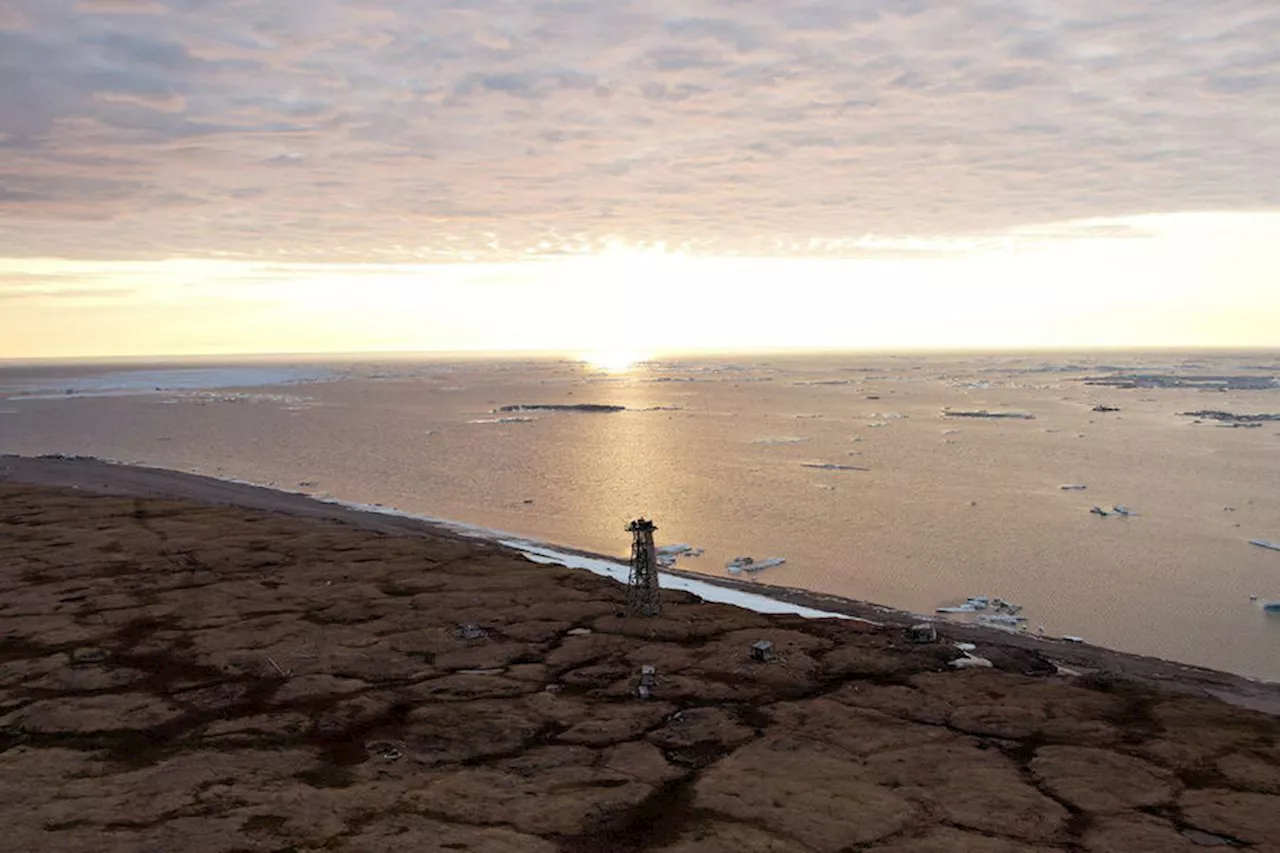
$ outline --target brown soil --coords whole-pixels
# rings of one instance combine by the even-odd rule
[[[1127,663],[1145,682],[1103,673],[1064,678],[1037,648],[991,644],[994,669],[956,671],[950,644],[911,645],[899,625],[768,617],[670,592],[658,619],[626,618],[621,587],[585,572],[533,564],[491,543],[459,539],[423,525],[311,504],[254,508],[158,497],[127,477],[89,489],[13,482],[21,474],[9,458],[0,462],[0,826],[0,851],[461,851],[516,853],[960,851],[991,853],[1191,851],[1203,847],[1280,852],[1280,719],[1159,685],[1137,664]],[[658,669],[653,699],[633,694],[642,664]],[[779,658],[755,663],[748,651],[756,639],[772,639]],[[1206,674],[1168,684],[1204,693]],[[477,624],[485,635],[469,640],[458,627]]]

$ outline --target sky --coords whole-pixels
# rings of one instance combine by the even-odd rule
[[[891,349],[1280,345],[1280,4],[1272,0],[805,0],[525,0],[3,0],[0,4],[0,357],[389,350],[540,350],[595,353],[808,348]]]

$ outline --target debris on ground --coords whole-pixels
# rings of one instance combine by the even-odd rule
[[[926,622],[912,625],[907,629],[907,636],[910,642],[917,643],[935,643],[939,640],[936,625]]]
[[[1065,484],[1060,486],[1061,490],[1071,491],[1076,490],[1084,490],[1088,487],[1084,484]]]
[[[487,631],[475,624],[461,624],[456,626],[453,633],[456,638],[469,641],[483,639],[488,636]]]
[[[772,642],[767,640],[761,640],[752,644],[750,651],[752,659],[758,662],[769,662],[775,658],[774,646]]]
[[[1280,543],[1273,542],[1268,540],[1258,539],[1251,539],[1248,543],[1265,549],[1280,551]]]
[[[637,696],[642,699],[647,699],[651,696],[656,685],[656,668],[651,665],[642,665],[640,679],[636,692]]]
[[[981,657],[965,652],[963,657],[951,661],[951,666],[958,669],[977,668],[992,668],[993,664],[989,659]]]

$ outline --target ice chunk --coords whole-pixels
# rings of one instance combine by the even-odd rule
[[[994,626],[1002,626],[1015,627],[1027,621],[1026,617],[1009,614],[995,613],[993,614],[984,614],[979,616],[977,621],[983,625]]]
[[[865,467],[846,465],[831,463],[801,463],[802,467],[822,470],[837,471],[869,471],[870,469]]]
[[[964,657],[956,659],[951,661],[951,666],[958,669],[977,668],[992,668],[992,662],[985,658],[973,655],[970,653],[966,652]]]
[[[748,556],[741,556],[730,560],[726,565],[726,570],[732,574],[738,574],[742,572],[754,573],[783,564],[787,561],[783,558],[769,558],[758,561]]]

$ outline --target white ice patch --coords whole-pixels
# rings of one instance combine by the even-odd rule
[[[729,604],[760,613],[794,614],[808,618],[833,618],[866,621],[843,614],[810,608],[760,595],[696,580],[659,573],[659,583],[662,588],[687,591],[707,601]],[[610,560],[568,553],[518,539],[500,540],[500,544],[519,550],[529,559],[535,562],[583,569],[626,583],[630,573],[629,565]]]
[[[336,378],[332,370],[320,367],[222,367],[119,370],[96,375],[67,377],[31,378],[0,388],[0,393],[8,394],[10,399],[45,400],[85,397],[127,396],[225,388],[242,388],[301,383]]]

